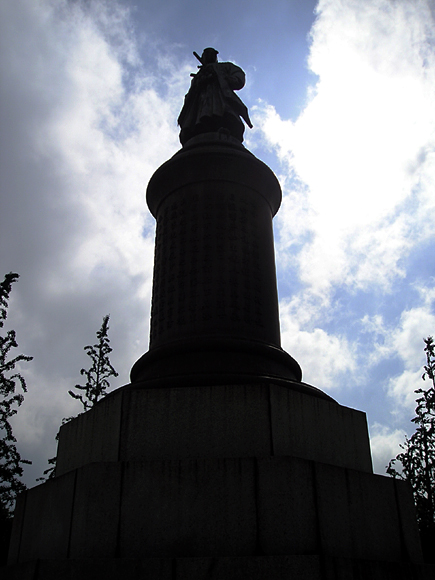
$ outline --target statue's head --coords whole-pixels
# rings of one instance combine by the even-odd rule
[[[204,49],[201,58],[203,64],[208,64],[212,63],[217,62],[217,57],[218,51],[213,48],[209,47]]]

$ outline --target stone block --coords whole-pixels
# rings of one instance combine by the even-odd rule
[[[138,461],[150,458],[243,457],[289,455],[369,472],[372,472],[368,433],[365,414],[322,399],[270,384],[233,385],[144,389],[122,388],[112,393],[89,411],[61,428],[58,452],[57,475],[62,474],[91,462],[104,461]]]
[[[176,560],[174,568],[174,580],[189,580],[193,578],[197,580],[432,580],[435,576],[435,567],[428,565],[417,565],[411,562],[393,562],[326,557],[315,554],[303,556],[260,556],[244,558],[185,558]]]
[[[52,561],[48,560],[40,562],[38,580],[121,580],[172,580],[171,564],[171,560],[151,559],[140,560],[136,559],[96,559],[74,560],[56,560]]]
[[[16,501],[15,509],[8,554],[8,564],[12,564],[18,562],[19,558],[20,545],[26,507],[27,494],[24,492],[19,495]]]
[[[316,492],[316,502],[318,514],[319,540],[322,553],[339,557],[352,557],[352,546],[351,523],[349,505],[350,500],[346,470],[325,464],[314,463],[314,473]]]
[[[318,552],[318,540],[316,506],[314,502],[315,493],[313,473],[313,467],[311,463],[297,458],[261,458],[257,460],[258,468],[258,503],[257,507],[258,527],[258,542],[261,553],[268,555],[301,554],[312,554]]]
[[[120,456],[124,462],[146,458],[234,457],[251,457],[257,455],[269,455],[271,451],[269,404],[267,387],[260,385],[225,385],[201,387],[165,389],[134,389],[126,391],[124,395],[123,414],[120,448]]]
[[[349,511],[350,513],[353,557],[359,559],[382,560],[403,560],[403,555],[400,534],[400,524],[394,488],[394,479],[387,477],[367,474],[351,470],[347,471],[348,485]]]
[[[99,559],[39,560],[0,569],[0,577],[4,580],[154,580],[226,580],[409,580],[434,580],[435,570],[433,566],[408,562],[386,562],[324,557],[318,555],[296,556],[289,556],[263,556],[241,557],[160,559],[155,558],[139,559]]]
[[[61,477],[53,479],[26,492],[25,514],[23,520],[21,531],[21,538],[18,556],[18,561],[28,561],[41,558],[67,558],[73,505],[74,490],[76,473],[72,472]]]
[[[365,413],[339,405],[335,403],[275,385],[270,385],[272,434],[273,442],[273,455],[281,456],[290,455],[372,473],[372,465],[366,417]]]
[[[397,482],[385,476],[371,475],[350,470],[344,470],[325,464],[315,463],[316,497],[320,537],[321,552],[331,557],[344,558],[361,558],[399,560],[409,560],[415,562],[422,562],[422,556],[412,497],[408,486],[403,482]],[[399,484],[399,490],[394,494],[394,484]]]
[[[333,557],[389,561],[422,561],[409,490],[392,479],[293,457],[266,457],[262,458],[195,458],[179,460],[151,460],[136,462],[90,464],[26,492],[19,505],[25,516],[18,518],[11,547],[10,563],[49,558],[100,558],[240,557],[261,554],[268,556],[321,554]]]
[[[229,558],[191,558],[175,559],[175,580],[231,580],[288,580],[293,579],[316,580],[323,580],[320,559],[318,555],[309,555],[305,556],[269,556]]]
[[[91,464],[25,492],[26,512],[20,532],[21,544],[16,546],[11,564],[54,555],[58,558],[99,558],[122,557],[126,558],[167,557],[174,555],[245,555],[254,553],[256,541],[255,472],[253,459],[215,459],[160,460],[137,462]]]
[[[173,580],[171,560],[155,559],[124,559],[120,558],[110,559],[92,558],[94,559],[45,559],[12,566],[0,570],[0,579],[5,580],[124,580]]]
[[[409,534],[413,538],[415,519],[403,489],[404,497],[397,501],[394,489],[395,482],[390,478],[290,457],[258,458],[258,498],[257,502],[259,546],[262,553],[268,555],[321,553],[331,557],[352,558],[366,560],[400,561],[412,557],[413,561],[421,561],[421,551],[409,539],[408,550],[404,550],[404,539]]]
[[[108,558],[117,556],[117,546],[119,527],[119,511],[121,492],[122,463],[94,463],[77,470],[77,477],[74,500],[74,508],[72,522],[69,554],[69,558]]]
[[[404,561],[400,562],[394,562],[370,560],[362,560],[342,558],[331,558],[327,557],[322,559],[323,567],[323,580],[432,580],[433,576],[426,576],[430,571],[423,566],[419,566],[414,563]]]
[[[138,463],[127,463],[125,467],[120,522],[120,556],[134,558],[151,556],[155,557],[184,556],[251,555],[255,549],[256,535],[256,521],[254,475],[254,461],[249,459],[195,459],[179,461],[153,461]]]
[[[6,567],[0,567],[0,578],[3,580],[37,580],[37,576],[38,562],[35,560],[21,564],[9,565]]]
[[[58,476],[91,462],[104,461],[118,461],[121,416],[122,394],[122,389],[118,389],[116,396],[109,396],[101,400],[94,408],[70,421],[61,427],[57,454],[56,475]]]

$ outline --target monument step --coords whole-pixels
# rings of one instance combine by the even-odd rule
[[[344,558],[323,558],[318,555],[290,556],[277,556],[228,557],[220,558],[131,559],[120,558],[114,559],[79,559],[61,560],[51,559],[39,560],[0,569],[0,575],[3,580],[182,580],[366,580],[432,580],[435,576],[435,567],[423,564],[417,565],[406,562],[402,563],[365,560],[352,560]]]
[[[286,456],[250,458],[210,458],[94,463],[72,471],[25,492],[17,502],[9,556],[9,564],[39,559],[179,557],[233,557],[260,554],[274,556],[319,554],[361,559],[422,562],[411,492],[405,483],[390,478]]]
[[[308,395],[284,386],[266,383],[218,385],[172,388],[143,388],[139,385],[126,386],[111,393],[91,410],[61,427],[57,459],[57,476],[92,462],[107,461],[138,461],[151,458],[179,459],[201,457],[250,457],[274,455],[278,456],[289,455],[372,473],[372,466],[366,417],[364,413],[342,406],[335,402]]]

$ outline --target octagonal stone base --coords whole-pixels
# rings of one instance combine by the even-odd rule
[[[97,404],[93,409],[61,427],[56,472],[58,476],[94,461],[137,461],[145,458],[176,459],[203,457],[245,457],[287,455],[318,461],[372,473],[372,466],[366,418],[364,413],[284,387],[272,384],[230,385],[148,389],[132,385],[118,389]]]

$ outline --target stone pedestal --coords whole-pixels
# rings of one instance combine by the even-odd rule
[[[196,137],[154,174],[146,197],[157,224],[150,350],[133,365],[130,384],[112,393],[91,410],[61,427],[55,478],[24,493],[17,502],[8,566],[3,572],[7,579],[26,580],[77,579],[170,580],[285,580],[424,580],[434,575],[423,565],[411,491],[404,483],[373,474],[365,414],[342,406],[322,391],[302,382],[299,364],[281,349],[271,222],[282,200],[279,185],[272,172],[239,144],[220,134]]]
[[[254,384],[250,385],[225,385],[152,389],[137,388],[133,385],[117,390],[105,398],[93,409],[61,427],[56,472],[58,476],[93,462],[140,461],[144,459],[175,460],[201,458],[237,458],[279,456],[292,456],[372,473],[372,468],[365,414],[285,387],[271,384]]]
[[[411,492],[403,482],[372,474],[367,426],[364,413],[275,384],[257,384],[145,389],[130,385],[114,392],[88,412],[60,428],[57,477],[24,493],[17,504],[9,561],[9,578],[40,580],[51,578],[110,578],[120,574],[124,579],[245,578],[357,579],[388,578],[428,578],[424,572]]]

